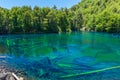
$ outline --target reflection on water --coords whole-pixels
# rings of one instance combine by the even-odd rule
[[[31,79],[32,80],[37,80],[41,79],[45,80],[49,79],[56,80],[61,76],[69,74],[80,73],[88,71],[96,70],[110,67],[120,65],[120,38],[115,37],[109,34],[101,33],[80,32],[77,33],[65,34],[66,33],[60,34],[43,34],[23,35],[4,35],[0,36],[0,55],[4,56],[8,56],[12,58],[5,59],[7,65],[14,66],[14,68],[24,70],[26,73],[27,77]]]

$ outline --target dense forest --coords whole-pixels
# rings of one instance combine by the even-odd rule
[[[120,33],[120,0],[82,0],[82,1],[68,9],[66,8],[57,9],[56,5],[51,8],[47,7],[41,8],[37,6],[36,5],[33,9],[29,6],[18,7],[14,7],[10,9],[8,9],[0,7],[0,32],[1,34],[10,33],[53,33],[68,32],[80,30],[94,31],[105,32],[116,33]]]
[[[83,22],[82,27],[83,27],[88,30],[98,31],[103,32],[118,33],[120,33],[120,0],[82,0],[82,2],[77,5],[76,5],[72,7],[74,10],[74,11],[79,13],[80,11],[82,14],[83,18]]]

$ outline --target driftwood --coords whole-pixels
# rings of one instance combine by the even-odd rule
[[[22,77],[18,78],[14,73],[12,73],[13,77],[17,80],[23,80],[23,78]]]

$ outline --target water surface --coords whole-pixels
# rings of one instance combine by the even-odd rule
[[[25,75],[27,76],[28,80],[64,80],[60,78],[62,77],[61,76],[72,74],[77,74],[90,71],[102,69],[111,67],[118,66],[120,65],[120,40],[119,36],[110,34],[103,33],[85,32],[76,32],[72,33],[52,34],[38,34],[18,35],[1,35],[0,38],[0,56],[8,56],[4,60],[5,64],[16,69],[22,70],[26,73]],[[95,74],[84,75],[82,76],[66,79],[67,80],[81,79],[82,80],[83,78],[86,80],[88,79],[95,80],[90,77],[91,75],[95,77],[95,79],[100,78],[98,77],[104,73],[108,76],[108,71],[104,71],[104,72],[99,73],[99,75]],[[113,73],[115,73],[114,75],[120,74],[120,73],[119,69],[115,70],[109,70],[109,76],[113,75]],[[4,59],[0,59],[1,63]]]

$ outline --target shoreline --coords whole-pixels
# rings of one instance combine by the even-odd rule
[[[23,73],[20,71],[12,68],[7,65],[4,60],[0,60],[0,80],[24,80],[23,77]]]

